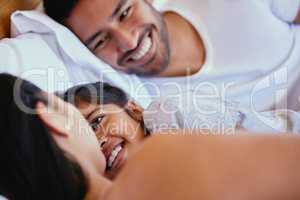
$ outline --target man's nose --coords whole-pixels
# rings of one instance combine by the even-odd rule
[[[118,47],[121,52],[126,52],[130,50],[132,50],[136,48],[138,44],[138,34],[136,31],[124,30],[116,30],[114,34],[115,36],[116,42],[117,40]]]

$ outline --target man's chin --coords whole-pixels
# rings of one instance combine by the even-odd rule
[[[158,76],[166,70],[168,65],[169,65],[169,53],[168,53],[163,56],[158,56],[158,54],[154,55],[145,65],[139,66],[129,66],[117,67],[116,69],[128,74],[134,74],[140,76],[146,77],[153,76]],[[164,59],[158,59],[158,57],[162,57]]]
[[[133,69],[129,70],[128,74],[133,74],[144,77],[158,76],[160,74],[164,71],[165,71],[166,67],[165,67],[159,66],[161,67],[149,67],[148,66],[149,70],[143,70]]]

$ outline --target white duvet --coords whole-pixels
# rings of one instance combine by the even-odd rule
[[[226,102],[219,98],[210,98],[194,91],[190,91],[181,95],[174,96],[172,97],[160,98],[152,102],[148,108],[144,112],[144,125],[152,132],[154,132],[171,129],[176,129],[197,130],[201,129],[204,134],[216,134],[229,135],[236,134],[236,131],[241,130],[245,130],[254,134],[257,133],[271,133],[276,134],[289,132],[297,134],[300,133],[300,113],[290,110],[276,110],[272,111],[258,112],[254,109],[242,107],[237,102]]]

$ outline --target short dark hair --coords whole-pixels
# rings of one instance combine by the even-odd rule
[[[56,21],[62,24],[64,24],[65,19],[69,17],[76,4],[77,4],[79,0],[44,0],[44,7],[46,14]]]
[[[86,180],[83,172],[80,166],[58,146],[54,139],[36,113],[32,114],[23,111],[15,100],[15,91],[19,88],[18,93],[23,104],[27,107],[34,109],[38,101],[47,102],[42,96],[40,89],[27,81],[21,80],[20,87],[14,88],[19,78],[6,74],[0,74],[0,89],[2,94],[0,100],[0,164],[0,194],[5,196],[11,200],[36,200],[43,199],[52,200],[56,199],[67,200],[79,200],[84,198],[88,189]]]
[[[129,100],[127,95],[123,90],[119,88],[103,82],[96,82],[94,83],[86,84],[75,86],[67,90],[64,94],[64,100],[71,103],[76,105],[76,100],[79,100],[84,101],[89,103],[102,104],[100,105],[109,104],[113,104],[117,105],[122,108],[125,107]]]

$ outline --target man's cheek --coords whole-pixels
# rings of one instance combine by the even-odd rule
[[[98,53],[96,56],[106,63],[110,65],[115,66],[117,65],[117,57],[116,52],[110,51],[104,51],[106,52]]]

